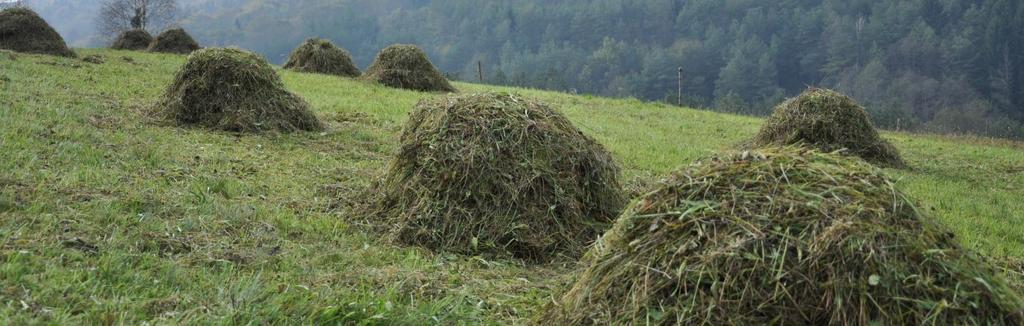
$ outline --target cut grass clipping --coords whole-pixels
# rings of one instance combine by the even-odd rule
[[[124,50],[146,50],[153,40],[153,37],[146,31],[142,29],[133,29],[120,34],[116,40],[111,44],[111,49]]]
[[[301,72],[327,74],[348,77],[357,77],[361,74],[358,68],[355,66],[349,53],[343,49],[337,47],[329,41],[316,38],[312,38],[307,40],[292,52],[283,68]]]
[[[182,28],[168,30],[158,35],[148,47],[148,51],[153,52],[183,54],[188,54],[201,48],[196,41]]]
[[[159,105],[161,115],[181,125],[196,125],[212,129],[239,132],[259,132],[274,131],[287,132],[303,130],[309,131],[323,129],[322,125],[310,110],[307,103],[299,97],[287,91],[278,75],[262,57],[247,51],[230,48],[212,48],[197,51],[190,55],[167,90]]]
[[[1021,324],[1023,303],[1001,276],[973,253],[960,247],[951,234],[919,210],[879,169],[861,161],[807,149],[790,147],[766,149],[702,161],[675,173],[631,205],[583,259],[583,265],[570,289],[543,311],[537,323],[547,325],[610,324],[847,325],[938,325]]]
[[[22,7],[12,7],[0,11],[0,49],[12,50],[16,52],[51,55],[69,57],[76,57],[75,53],[68,48],[64,40],[48,23],[32,10]]]
[[[389,236],[392,241],[456,253],[511,257],[534,261],[548,261],[559,256],[578,257],[620,211],[625,203],[617,177],[619,169],[603,147],[577,129],[561,114],[545,104],[511,94],[486,93],[448,97],[420,102],[404,128],[399,153],[389,166],[382,184],[381,197],[371,213],[384,219],[392,229]]]
[[[363,77],[368,80],[374,81],[389,87],[421,91],[454,92],[455,88],[448,81],[434,66],[423,51],[414,45],[399,45],[391,45],[381,51],[367,70]]]
[[[895,147],[880,137],[870,120],[868,113],[851,98],[831,90],[812,88],[794,98],[790,99],[776,107],[772,116],[768,118],[759,132],[752,141],[752,147],[784,146],[802,143],[826,152],[831,152],[845,149],[849,154],[854,155],[874,164],[885,167],[903,168],[905,164]]]

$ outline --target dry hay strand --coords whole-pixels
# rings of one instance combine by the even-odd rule
[[[17,52],[39,54],[44,54],[67,57],[78,57],[75,53],[68,48],[63,38],[42,18],[36,13],[30,9],[22,7],[13,7],[0,11],[0,48]]]
[[[308,39],[292,52],[283,68],[301,72],[327,74],[348,77],[358,77],[361,73],[358,68],[354,64],[350,55],[346,50],[339,48],[329,41],[316,38]]]
[[[879,169],[859,160],[805,148],[789,147],[767,149],[706,160],[674,173],[653,190],[632,203],[615,224],[587,253],[571,287],[546,308],[535,322],[546,325],[609,324],[840,325],[936,325],[1022,324],[1024,303],[999,274],[974,253],[964,249],[937,220],[922,213]]]
[[[212,129],[239,132],[257,132],[276,131],[285,132],[322,130],[323,126],[312,112],[304,100],[286,90],[282,81],[265,59],[248,51],[231,48],[212,48],[195,51],[188,59],[166,91],[158,106],[160,117],[174,121],[180,125],[196,125]]]
[[[437,70],[423,51],[415,45],[407,45],[400,44],[387,47],[380,52],[362,78],[373,81],[389,87],[421,91],[453,92],[457,91],[442,74]]]
[[[578,257],[620,211],[625,202],[618,179],[619,168],[601,145],[580,131],[560,113],[545,104],[512,94],[487,93],[458,96],[451,95],[441,99],[420,101],[401,135],[401,148],[389,165],[378,189],[379,196],[367,214],[382,219],[391,227],[388,237],[393,242],[464,254],[482,254],[498,257],[513,257],[536,262],[550,261],[559,257]]]
[[[897,149],[887,141],[881,138],[870,120],[868,113],[851,98],[831,90],[812,88],[797,97],[788,100],[776,107],[773,114],[769,117],[751,143],[753,148],[805,144],[825,152],[844,150],[871,163],[885,167],[901,168],[906,166]]]
[[[177,28],[168,30],[158,35],[150,44],[146,51],[153,52],[183,54],[188,54],[201,48],[196,41],[182,28]]]
[[[152,35],[145,30],[141,29],[133,29],[120,34],[116,40],[111,44],[111,49],[124,50],[146,50],[153,41]]]

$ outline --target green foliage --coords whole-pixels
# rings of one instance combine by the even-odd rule
[[[382,193],[378,203],[370,208],[391,227],[391,237],[401,243],[421,245],[434,249],[469,254],[485,253],[545,262],[560,257],[577,257],[597,235],[620,211],[625,201],[618,179],[619,168],[601,145],[580,131],[560,113],[543,103],[512,94],[481,93],[420,102],[410,117],[402,135],[400,151],[388,168],[380,188],[372,191]]]
[[[284,132],[321,130],[323,126],[312,112],[304,100],[286,90],[281,80],[273,69],[262,57],[247,51],[230,48],[210,48],[197,51],[189,56],[187,62],[179,71],[158,105],[158,115],[182,125],[196,125],[214,129],[238,132],[255,132],[278,131]]]
[[[63,38],[44,20],[36,13],[30,9],[22,7],[12,7],[0,11],[0,49],[11,50],[18,52],[45,54],[68,57],[76,57],[75,53],[68,48]]]
[[[670,176],[634,202],[587,254],[572,286],[541,315],[538,325],[627,324],[673,325],[708,324],[751,325],[758,324],[945,325],[1024,324],[1024,302],[1000,274],[970,250],[963,249],[946,229],[925,213],[879,170],[857,160],[789,146],[705,159]]]
[[[766,44],[755,38],[741,43],[734,48],[732,57],[722,69],[715,85],[715,97],[719,99],[730,97],[734,97],[738,100],[751,102],[755,108],[769,107],[781,99],[783,90],[776,86],[777,73],[773,55]],[[742,110],[738,111],[730,107],[716,107],[727,112],[754,114],[763,114],[766,112]]]
[[[1019,122],[1000,115],[992,113],[991,105],[986,102],[977,102],[965,107],[952,107],[944,109],[936,113],[933,119],[923,126],[924,130],[939,132],[947,132],[959,134],[967,134],[980,131],[984,134],[999,137],[1014,137],[1020,130],[1024,130],[1024,123]]]
[[[337,47],[329,41],[315,38],[311,38],[304,42],[292,52],[283,68],[302,72],[319,73],[349,77],[357,77],[361,74],[359,70],[353,63],[351,57],[347,51]]]

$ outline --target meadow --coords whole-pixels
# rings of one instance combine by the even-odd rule
[[[279,71],[288,89],[306,99],[328,128],[325,132],[253,135],[174,127],[151,118],[152,107],[173,77],[185,56],[80,48],[80,56],[99,55],[106,61],[100,64],[49,56],[0,53],[0,319],[16,324],[44,323],[63,324],[291,324],[322,323],[389,324],[518,324],[528,321],[565,281],[573,266],[570,262],[537,265],[516,261],[461,256],[383,243],[374,229],[375,221],[353,213],[389,161],[408,113],[420,99],[444,95],[397,90],[341,77]],[[984,138],[885,132],[912,168],[885,171],[931,215],[947,226],[963,244],[999,262],[1010,276],[1020,281],[1024,246],[1024,143]],[[511,91],[554,104],[581,130],[604,144],[624,170],[622,178],[632,190],[694,160],[732,150],[756,132],[762,119],[674,107],[665,104],[455,82],[460,92]]]

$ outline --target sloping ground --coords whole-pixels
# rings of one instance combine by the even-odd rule
[[[180,56],[104,50],[80,50],[81,55],[102,54],[108,59],[101,65],[70,59],[31,55],[0,56],[0,317],[15,324],[49,321],[66,324],[156,321],[168,323],[246,322],[301,323],[367,319],[371,323],[520,323],[531,317],[563,280],[567,265],[530,266],[514,261],[493,261],[381,244],[363,217],[347,214],[394,150],[402,124],[418,99],[440,95],[397,90],[342,78],[279,71],[288,89],[305,98],[328,127],[326,132],[254,136],[161,126],[144,118],[185,59]],[[899,134],[887,134],[914,170],[887,170],[907,191],[954,231],[964,244],[996,257],[1024,258],[1024,144],[994,140]],[[704,156],[732,147],[755,134],[761,120],[653,104],[528,90],[514,90],[558,106],[581,130],[606,145],[623,167],[624,181],[652,178]],[[463,92],[512,89],[458,83]]]

